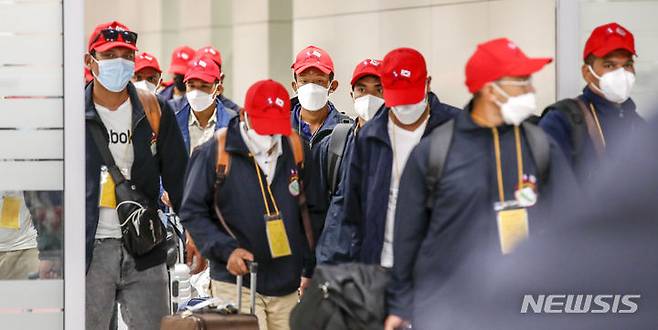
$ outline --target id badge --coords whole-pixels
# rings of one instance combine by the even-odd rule
[[[21,198],[14,196],[6,196],[3,198],[2,209],[0,215],[0,228],[18,230],[20,225],[19,220],[21,204]]]
[[[106,208],[116,208],[116,198],[115,185],[107,167],[103,167],[101,170],[100,186],[101,188],[100,192],[99,207]]]
[[[526,208],[517,208],[513,209],[497,210],[497,221],[500,244],[503,255],[510,253],[517,245],[528,237],[528,214]]]
[[[266,232],[269,246],[272,258],[276,258],[288,256],[292,254],[287,234],[284,223],[279,214],[269,216],[265,214],[266,228]]]

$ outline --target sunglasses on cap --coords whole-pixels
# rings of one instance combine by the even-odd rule
[[[95,43],[102,36],[104,40],[110,42],[117,41],[120,35],[124,43],[132,44],[136,44],[137,39],[138,35],[134,32],[125,30],[119,30],[111,28],[101,30],[97,36],[92,43]]]

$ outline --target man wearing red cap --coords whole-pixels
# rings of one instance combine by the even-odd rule
[[[86,329],[108,329],[116,301],[121,304],[124,320],[130,329],[159,329],[159,321],[168,311],[168,301],[165,244],[159,244],[142,253],[129,253],[125,245],[124,228],[116,208],[118,204],[113,177],[119,172],[130,182],[148,203],[150,210],[157,205],[160,179],[169,192],[174,210],[178,210],[182,199],[183,180],[180,174],[186,169],[187,159],[184,145],[172,110],[163,100],[157,99],[155,95],[135,88],[130,80],[134,72],[137,35],[121,23],[112,22],[97,26],[90,37],[85,62],[95,79],[86,87],[86,228],[87,269],[86,282]],[[102,157],[102,149],[108,150],[114,166]],[[103,147],[102,135],[108,137],[107,148]],[[159,221],[154,226],[163,226]]]
[[[291,129],[289,96],[284,86],[271,80],[263,80],[252,85],[247,91],[244,110],[230,122],[228,127],[217,132],[215,138],[200,146],[192,155],[186,175],[186,185],[183,204],[180,215],[183,223],[210,262],[213,295],[227,301],[235,300],[235,276],[247,274],[246,261],[258,261],[257,304],[256,308],[260,329],[289,329],[289,316],[298,299],[297,293],[302,276],[311,277],[312,262],[305,228],[310,227],[310,220],[305,220],[299,198],[304,194],[305,187],[301,183],[312,169],[312,163],[302,167],[301,159],[310,152]]]
[[[637,114],[635,105],[630,96],[635,80],[634,58],[636,54],[633,33],[616,23],[610,23],[595,28],[586,43],[583,55],[582,75],[587,84],[583,90],[583,94],[574,99],[567,99],[550,106],[546,109],[539,125],[557,141],[571,163],[580,182],[587,183],[596,172],[600,162],[609,149],[614,149],[618,142],[623,138],[644,125],[644,120]]]
[[[356,135],[360,129],[368,120],[372,119],[380,108],[384,105],[383,92],[379,70],[381,66],[381,60],[371,59],[366,59],[356,64],[351,81],[351,90],[350,94],[353,100],[355,112],[358,116],[354,124],[344,123],[338,124],[331,134],[323,139],[320,146],[320,168],[323,185],[327,187],[328,197],[330,201],[324,228],[316,249],[317,263],[334,263],[346,259],[348,249],[351,243],[347,235],[342,235],[341,226],[343,221],[339,216],[343,215],[342,209],[344,204],[343,182],[348,170],[347,161],[350,157]]]
[[[206,56],[210,57],[216,63],[219,68],[220,72],[220,83],[222,87],[220,90],[218,97],[219,101],[227,108],[231,109],[239,113],[240,108],[241,107],[231,100],[224,96],[223,82],[225,77],[225,75],[222,69],[222,60],[221,53],[215,48],[211,46],[206,46],[197,50],[195,54],[195,58],[200,58]]]
[[[386,55],[379,70],[384,91],[385,109],[381,110],[359,131],[351,154],[345,182],[345,206],[338,216],[352,233],[353,241],[349,255],[349,259],[371,264],[376,264],[388,268],[393,267],[392,242],[392,224],[398,193],[400,178],[410,151],[421,139],[435,128],[459,113],[458,109],[442,103],[438,99],[430,90],[430,82],[424,58],[418,51],[408,48],[399,48],[393,50]]]
[[[176,116],[186,146],[189,154],[198,146],[209,140],[216,130],[227,126],[230,120],[238,114],[234,111],[227,108],[219,101],[218,96],[221,89],[221,73],[219,68],[210,57],[205,56],[192,61],[184,78],[186,92]]]
[[[292,101],[292,128],[312,147],[332,131],[336,124],[342,122],[352,122],[349,118],[338,111],[332,103],[328,100],[329,94],[333,93],[338,87],[338,81],[334,80],[334,67],[332,59],[326,51],[314,46],[308,46],[297,54],[295,61],[292,66],[294,80],[291,85],[297,96]]]
[[[445,282],[474,245],[485,246],[506,255],[528,235],[528,228],[537,234],[543,222],[537,221],[539,210],[550,210],[546,207],[560,195],[558,189],[572,189],[573,176],[558,146],[538,127],[523,121],[536,111],[534,90],[530,76],[552,61],[550,58],[529,58],[511,41],[503,37],[480,44],[466,64],[466,84],[474,98],[455,119],[436,129],[411,152],[400,182],[399,195],[395,217],[393,254],[395,259],[387,303],[390,315],[387,320],[385,329],[392,330],[402,325],[404,320],[414,321],[414,328],[428,329],[437,326],[426,320],[436,320],[429,314],[436,313],[429,301],[438,297]],[[390,94],[385,85],[385,98]]]
[[[195,50],[187,45],[182,45],[173,50],[170,67],[168,73],[173,74],[173,83],[160,91],[159,95],[168,102],[174,111],[178,111],[180,102],[186,92],[184,80],[185,73],[187,73],[189,62],[194,60]]]
[[[161,83],[161,75],[162,71],[156,58],[149,53],[143,52],[136,57],[135,62],[135,72],[132,80],[136,88],[146,90],[152,93],[155,93]]]

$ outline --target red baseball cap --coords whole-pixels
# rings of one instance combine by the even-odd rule
[[[315,46],[308,46],[297,54],[295,61],[291,66],[294,73],[298,74],[311,67],[314,67],[327,74],[334,72],[334,65],[332,60],[328,53],[324,50]]]
[[[157,71],[157,72],[162,73],[162,71],[156,58],[152,55],[148,53],[144,52],[140,53],[135,59],[135,72],[138,72],[143,69],[148,68],[152,68]]]
[[[208,83],[214,83],[220,79],[220,72],[219,68],[215,63],[210,57],[205,56],[199,59],[196,59],[191,62],[189,69],[185,75],[184,82],[186,82],[191,79],[199,79]]]
[[[247,91],[245,99],[245,110],[250,122],[251,127],[259,134],[264,135],[281,134],[287,136],[291,134],[290,111],[290,104],[289,95],[285,87],[281,84],[275,81],[270,79],[259,81],[252,85]]]
[[[370,75],[375,76],[381,78],[379,70],[383,61],[374,59],[365,59],[358,64],[354,70],[352,79],[351,80],[351,85],[354,86],[356,82],[362,77]]]
[[[195,58],[199,58],[205,56],[212,58],[215,63],[220,67],[221,67],[222,63],[221,53],[217,49],[212,47],[213,46],[207,46],[197,50],[195,54]]]
[[[634,37],[631,32],[617,23],[613,22],[598,27],[593,30],[585,45],[583,56],[584,60],[591,54],[599,58],[604,57],[611,52],[615,50],[622,49],[629,51],[634,55],[637,55],[635,50]]]
[[[117,47],[125,47],[133,50],[137,50],[136,44],[137,38],[137,34],[133,32],[126,26],[116,21],[105,23],[97,25],[89,38],[88,47],[88,53],[93,50],[102,52]],[[108,32],[104,32],[104,30],[108,30]]]
[[[417,50],[409,48],[398,48],[389,52],[384,58],[380,70],[381,82],[384,89],[384,97],[386,106],[389,107],[400,105],[413,104],[420,102],[425,98],[427,75],[426,63],[424,57]]]
[[[188,46],[182,45],[175,49],[172,54],[171,63],[170,67],[168,71],[169,73],[185,75],[187,73],[188,69],[189,62],[193,60],[195,52],[195,50]]]
[[[465,83],[471,93],[479,91],[486,83],[495,81],[505,76],[512,76],[517,77],[524,76],[528,76],[538,71],[548,63],[552,62],[552,58],[528,58],[518,46],[507,38],[498,38],[479,44],[474,54],[469,58],[465,69],[466,79]]]

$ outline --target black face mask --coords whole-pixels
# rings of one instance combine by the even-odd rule
[[[182,75],[176,74],[174,77],[174,84],[176,88],[177,89],[182,92],[185,92],[186,90],[186,86],[184,82],[184,76]]]

